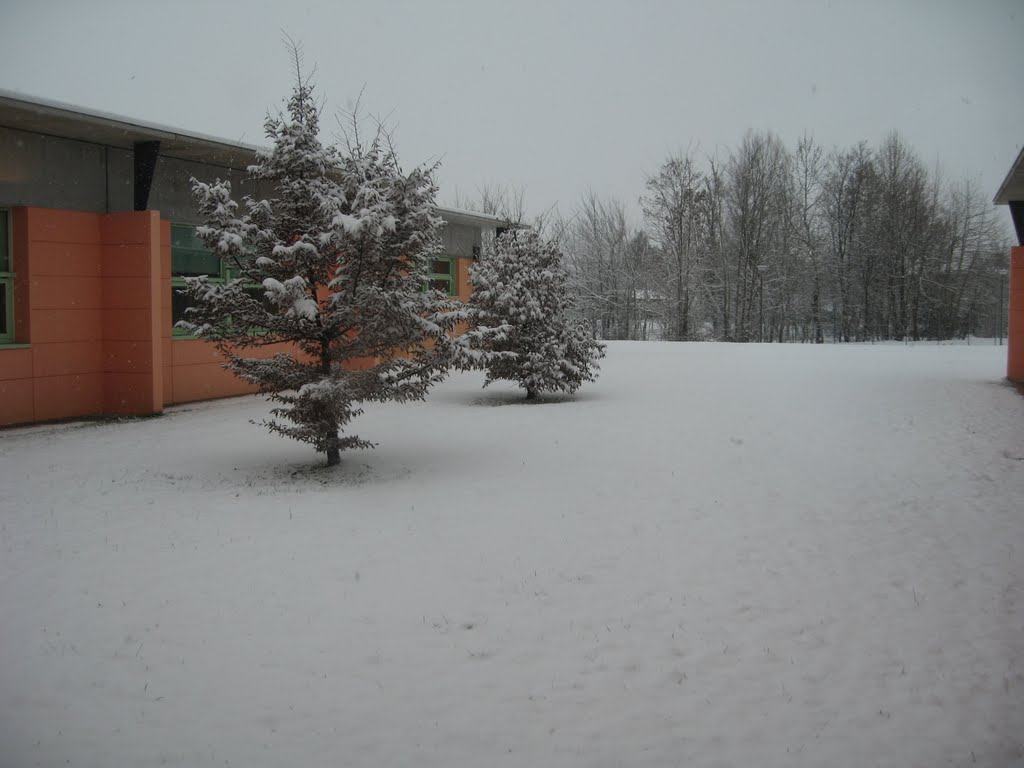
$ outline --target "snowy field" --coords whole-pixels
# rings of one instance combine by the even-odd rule
[[[43,426],[0,433],[0,766],[991,766],[1024,765],[1024,398],[1002,383],[1006,349],[990,346],[833,346],[610,344],[602,378],[575,397],[522,404],[513,388],[479,390],[479,375],[456,376],[419,405],[371,407],[355,426],[379,448],[346,456],[339,471],[326,472],[313,452],[249,425],[267,409],[256,397],[174,408],[161,418],[117,424]]]

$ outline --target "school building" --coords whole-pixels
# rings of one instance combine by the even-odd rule
[[[994,199],[994,204],[1009,205],[1018,245],[1011,249],[1008,277],[1009,294],[1008,311],[1008,341],[1007,378],[1014,382],[1024,384],[1024,150],[1022,148]]]
[[[179,334],[174,328],[185,306],[174,290],[185,277],[204,274],[223,280],[219,260],[195,238],[195,225],[202,223],[194,209],[189,178],[230,180],[235,196],[270,197],[273,191],[247,180],[244,169],[253,162],[256,147],[0,90],[0,426],[98,415],[142,415],[160,413],[166,405],[240,394],[254,390],[222,368],[222,359],[211,344]],[[470,292],[468,269],[480,250],[485,232],[504,225],[498,217],[440,207],[437,212],[444,220],[444,256],[433,263],[431,283],[465,300]]]

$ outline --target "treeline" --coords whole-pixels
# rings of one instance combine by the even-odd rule
[[[572,215],[564,219],[548,214],[536,224],[558,239],[569,260],[585,314],[597,338],[618,339],[835,342],[898,339],[938,339],[1002,333],[1001,310],[1008,231],[985,191],[969,180],[951,182],[929,169],[898,134],[891,134],[877,148],[864,144],[827,150],[808,137],[791,149],[772,133],[750,132],[725,159],[687,154],[670,157],[646,180],[642,224],[632,225],[623,202],[587,195]],[[489,188],[483,194],[486,208],[522,218],[522,195]]]

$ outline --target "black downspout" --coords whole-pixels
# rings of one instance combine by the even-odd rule
[[[134,211],[143,211],[148,209],[149,198],[155,171],[160,145],[159,141],[134,142],[133,158],[134,162]]]
[[[1014,201],[1010,201],[1009,204],[1011,215],[1016,232],[1018,245],[1024,246],[1024,200],[1018,200]]]

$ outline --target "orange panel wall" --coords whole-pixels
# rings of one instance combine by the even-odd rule
[[[1016,247],[1011,250],[1011,261],[1009,273],[1008,334],[1008,358],[1007,377],[1013,381],[1024,382],[1024,247]]]
[[[241,380],[224,368],[224,358],[212,344],[201,339],[172,339],[169,343],[171,353],[168,368],[170,388],[165,395],[165,404],[180,403],[234,396],[256,392],[256,387]],[[276,344],[263,348],[247,350],[245,356],[255,358],[268,358],[280,352],[293,351],[287,344]]]
[[[180,403],[243,394],[255,391],[255,388],[238,379],[222,367],[224,359],[211,343],[193,339],[173,339],[170,344],[172,353],[170,362],[171,376],[171,399],[167,402]]]
[[[211,344],[195,339],[172,338],[170,222],[161,221],[157,211],[98,214],[35,208],[12,209],[12,229],[15,276],[15,345],[0,346],[0,425],[108,414],[147,414],[161,412],[163,405],[237,395],[256,391],[223,368],[223,358]],[[469,274],[471,259],[457,259],[457,298],[468,300],[471,290]],[[283,345],[250,351],[253,357],[268,357],[287,348]],[[372,361],[351,361],[353,369],[370,365]]]
[[[13,251],[15,274],[15,345],[0,346],[0,425],[119,413],[154,413],[162,408],[162,369],[157,320],[151,308],[159,293],[159,252],[154,243],[158,213],[146,212],[107,215],[36,208],[16,208],[12,211]]]
[[[10,345],[0,345],[0,425],[29,422],[34,419],[33,349]],[[27,344],[30,334],[30,307],[27,299],[31,282],[31,274],[23,255],[28,250],[27,224],[27,212],[23,209],[13,209],[11,213],[13,257],[15,306],[14,310],[15,340],[18,344]]]
[[[160,224],[160,294],[157,304],[160,308],[159,329],[162,351],[162,396],[165,405],[233,396],[255,392],[256,387],[242,381],[223,368],[224,358],[212,344],[201,340],[173,337],[172,302],[171,223],[163,220]],[[276,345],[262,350],[252,350],[251,357],[269,357],[284,349],[284,345]]]
[[[102,329],[102,266],[99,242],[99,216],[95,214],[30,208],[25,210],[24,229],[27,236],[29,283],[30,342],[33,355],[33,419],[39,421],[97,414],[102,411],[101,337]]]
[[[166,231],[162,236],[166,247],[163,252],[165,262],[163,268],[164,281],[162,289],[163,316],[161,321],[164,347],[164,401],[166,405],[234,396],[256,392],[258,388],[241,380],[224,368],[225,359],[211,343],[197,339],[183,338],[174,338],[172,333],[170,225],[164,221]],[[294,348],[284,343],[247,351],[246,356],[257,358],[268,358],[281,352],[294,352]],[[369,366],[373,361],[352,361],[351,368],[356,369]]]
[[[163,351],[161,327],[161,223],[157,211],[106,214],[101,220],[103,267],[103,329],[104,413],[140,415],[160,412],[163,407]]]
[[[32,208],[17,208],[12,211],[13,251],[15,274],[15,341],[29,347],[0,348],[0,401],[4,402],[0,415],[0,424],[40,421],[98,414],[102,411],[102,253],[99,243],[99,216],[95,214]]]
[[[32,375],[32,350],[28,348],[20,348],[0,347],[0,425],[30,422],[34,420],[34,383]]]
[[[471,292],[471,281],[469,275],[469,270],[473,263],[471,259],[465,258],[456,258],[455,263],[457,268],[456,272],[457,278],[457,298],[464,302],[468,302]]]

